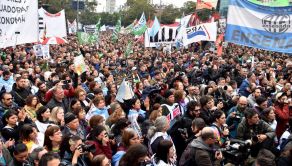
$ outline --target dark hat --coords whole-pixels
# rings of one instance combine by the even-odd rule
[[[164,95],[165,98],[167,98],[172,95],[174,95],[173,91],[171,90],[167,90]]]
[[[76,119],[77,119],[76,115],[72,114],[74,113],[69,112],[65,114],[64,118],[65,124],[67,124]]]

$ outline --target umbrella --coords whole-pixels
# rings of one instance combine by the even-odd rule
[[[50,38],[46,38],[42,43],[43,45],[50,44],[63,44],[68,42],[64,39],[60,37],[48,37]]]

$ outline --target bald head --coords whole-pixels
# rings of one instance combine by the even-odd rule
[[[209,139],[210,138],[214,138],[215,137],[213,129],[210,127],[204,127],[202,130],[201,137],[203,141],[205,141]]]
[[[238,101],[239,104],[247,105],[247,98],[244,96],[240,96],[239,100]]]

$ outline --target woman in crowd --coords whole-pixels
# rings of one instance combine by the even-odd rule
[[[111,166],[110,160],[103,154],[101,154],[96,156],[92,159],[91,164],[90,166]]]
[[[110,105],[110,109],[112,113],[106,121],[106,124],[110,127],[116,123],[119,119],[127,117],[126,116],[126,115],[122,108],[118,102],[114,102]]]
[[[136,144],[132,146],[131,146],[125,154],[124,154],[119,163],[119,166],[137,166],[146,165],[151,163],[149,158],[147,149],[144,145],[140,144]]]
[[[60,147],[61,142],[62,140],[62,136],[63,136],[59,126],[53,125],[54,126],[49,126],[46,130],[44,136],[44,145],[45,149],[49,152],[59,153],[61,148]]]
[[[38,109],[37,114],[37,118],[36,116],[37,120],[36,119],[35,123],[39,132],[41,133],[45,133],[45,132],[47,128],[51,123],[49,122],[50,114],[51,116],[50,109],[44,106],[42,106]]]
[[[37,96],[31,95],[27,97],[26,100],[26,105],[24,107],[25,112],[26,110],[27,115],[32,121],[36,121],[36,111],[43,105],[39,102],[39,98],[38,100]]]
[[[52,110],[51,115],[49,119],[49,121],[53,122],[55,125],[63,126],[65,125],[64,118],[64,111],[62,107],[54,107]]]
[[[87,95],[85,90],[81,88],[77,88],[79,89],[75,89],[75,93],[73,94],[75,94],[75,98],[78,99],[82,107],[87,112],[89,110],[90,106],[90,100],[86,97]]]
[[[216,133],[215,137],[217,140],[217,141],[216,145],[220,147],[224,147],[228,137],[229,133],[228,126],[226,124],[226,117],[224,112],[222,111],[215,111],[213,115],[214,115],[215,121],[211,126],[213,128],[215,135]]]
[[[88,139],[91,141],[87,141],[87,143],[92,144],[96,145],[95,146],[96,151],[95,151],[94,155],[105,154],[110,160],[112,157],[112,152],[109,137],[107,132],[104,126],[100,125],[94,127],[90,134],[91,137]]]
[[[122,135],[122,142],[118,148],[116,153],[117,154],[113,155],[112,162],[113,166],[118,166],[118,164],[123,155],[125,154],[128,148],[132,145],[136,144],[140,144],[141,142],[140,138],[139,137],[135,130],[128,128],[129,129],[125,129]]]
[[[155,154],[157,151],[158,145],[161,140],[168,140],[172,141],[172,140],[171,136],[167,134],[167,132],[169,128],[169,121],[167,117],[165,116],[161,116],[155,120],[154,126],[150,127],[148,131],[148,135],[147,136],[149,140],[149,147],[148,147],[151,154]],[[173,156],[172,161],[174,164],[176,161],[176,156],[177,155]]]
[[[44,140],[38,140],[38,138],[39,138],[43,139],[43,135],[42,135],[38,137],[38,132],[36,128],[30,124],[24,124],[21,128],[20,137],[20,141],[27,146],[28,150],[29,153],[33,151],[36,147],[44,145],[43,144],[43,141]]]
[[[262,119],[269,124],[271,128],[275,131],[276,129],[277,123],[276,119],[276,115],[274,111],[274,108],[273,107],[269,107],[265,109],[264,108],[262,115]]]
[[[74,98],[74,99],[71,100],[70,106],[70,110],[73,111],[75,110],[73,109],[77,109],[76,108],[81,106],[81,104],[79,100]]]
[[[172,161],[171,161],[175,155],[174,145],[173,144],[170,140],[161,140],[158,145],[157,149],[157,153],[155,154],[154,155],[154,163],[158,166],[175,166],[176,164],[177,163],[172,163]]]
[[[142,136],[141,129],[139,123],[139,121],[144,121],[146,117],[146,113],[145,111],[141,109],[141,103],[139,99],[135,97],[135,98],[132,99],[130,103],[131,103],[131,109],[129,111],[128,116],[127,116],[130,122],[131,122],[131,127],[140,135],[138,136]]]
[[[100,115],[104,117],[104,119],[107,119],[109,116],[108,109],[105,104],[105,99],[102,97],[95,97],[92,101],[91,107],[89,111],[87,112],[86,116],[86,120],[88,120],[94,115]]]
[[[85,119],[86,112],[85,111],[83,108],[84,107],[79,106],[81,107],[78,107],[71,112],[76,115],[79,121],[79,125],[83,131],[87,131],[86,130],[88,126],[88,125]]]
[[[130,123],[126,118],[122,118],[118,120],[112,127],[111,132],[114,136],[115,141],[117,145],[118,147],[122,141],[122,135],[125,130],[126,129],[130,127]]]
[[[2,118],[2,122],[4,126],[4,127],[1,131],[1,133],[6,142],[7,141],[11,139],[11,140],[15,140],[15,142],[19,140],[19,134],[20,124],[17,125],[18,119],[18,117],[17,112],[11,110],[7,110],[9,111],[5,112]],[[22,123],[21,123],[22,125],[24,124]]]

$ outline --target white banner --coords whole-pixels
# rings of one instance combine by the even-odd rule
[[[0,48],[4,48],[6,47],[13,46],[21,44],[36,42],[38,41],[38,0],[25,0],[27,1],[19,0],[10,1],[6,0],[0,0]]]
[[[77,25],[76,18],[71,24],[69,20],[67,20],[68,32],[70,34],[75,34],[77,31]]]
[[[196,26],[185,28],[184,34],[183,41],[184,46],[188,46],[187,45],[195,42],[204,41],[216,41],[217,31],[217,26],[216,22],[211,22],[213,23],[209,23],[201,24]]]
[[[177,27],[171,27],[163,26],[165,27],[161,27],[159,31],[154,37],[150,37],[148,33],[150,30],[150,28],[147,29],[145,33],[145,40],[144,38],[145,43],[145,47],[160,47],[162,45],[169,45],[175,44],[175,40],[177,35]]]
[[[46,35],[46,37],[65,37],[67,36],[66,27],[65,10],[63,10],[55,14],[52,14],[46,11],[42,8],[40,8],[39,11],[39,15],[42,19],[43,17],[43,23],[45,27]]]

